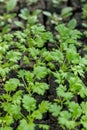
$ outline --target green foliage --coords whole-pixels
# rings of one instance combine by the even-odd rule
[[[60,111],[62,108],[61,106],[56,103],[52,104],[51,103],[49,110],[55,118],[56,117],[59,115]]]
[[[72,115],[72,119],[76,120],[77,119],[81,116],[82,111],[78,103],[72,102],[70,102],[68,108],[69,106],[69,111],[70,111]]]
[[[9,79],[9,81],[6,81],[6,83],[4,87],[5,91],[8,91],[6,92],[10,91],[14,91],[18,88],[17,87],[21,85],[18,79],[14,78],[10,78],[12,79]]]
[[[14,0],[9,0],[6,4],[7,11],[11,11],[15,8],[18,1],[19,0],[16,0],[12,1]]]
[[[36,106],[36,100],[32,97],[31,97],[28,95],[24,95],[23,100],[23,106],[28,112],[33,111],[35,110]]]
[[[83,13],[83,18],[86,19],[87,17],[87,4],[84,4],[83,8],[83,12],[82,15]]]
[[[87,115],[83,115],[81,119],[81,123],[86,130],[87,128]]]
[[[67,87],[62,85],[61,85],[56,89],[57,92],[57,96],[64,98],[65,100],[69,100],[72,99],[73,95],[73,93],[71,92],[67,92]]]
[[[39,0],[26,0],[26,2],[30,5],[31,5],[37,2]]]
[[[54,101],[49,108],[49,110],[52,114],[52,116],[57,117],[58,121],[58,123],[61,127],[63,130],[67,129],[71,130],[74,129],[76,130],[78,126],[82,124],[84,128],[87,128],[86,125],[86,106],[85,104],[85,108],[84,105],[85,103],[84,101],[81,105],[81,106],[77,103],[73,101],[73,97],[74,98],[78,95],[82,98],[84,99],[86,96],[86,87],[81,78],[82,77],[84,77],[85,69],[87,72],[86,57],[81,57],[77,50],[77,47],[80,46],[77,41],[81,36],[82,35],[78,30],[74,29],[76,25],[76,20],[74,24],[73,21],[69,21],[72,22],[68,24],[68,27],[67,27],[63,24],[56,26],[56,30],[58,31],[58,35],[56,35],[57,40],[59,40],[60,44],[59,43],[58,49],[52,50],[51,52],[45,52],[43,55],[47,61],[53,61],[53,60],[57,62],[56,65],[58,62],[58,69],[55,69],[54,73],[53,71],[52,73],[55,78],[55,82],[59,85],[58,86],[56,89],[56,93],[57,95]],[[56,52],[61,52],[59,54],[51,55],[52,52],[53,51],[53,54],[54,54],[55,50],[56,50]],[[46,56],[47,54],[47,58]],[[82,108],[84,107],[84,109]],[[84,116],[83,114],[84,112]]]
[[[42,66],[37,66],[35,67],[34,68],[34,74],[35,74],[37,79],[39,79],[44,78],[48,73],[49,75],[49,69],[46,68],[48,67]]]
[[[54,7],[60,6],[59,5],[63,2],[67,2],[67,0],[51,0]]]
[[[30,9],[32,4],[34,4],[40,0],[25,0],[24,3],[28,5],[24,8],[21,7],[21,10],[16,10],[16,5],[22,1],[16,0],[1,0],[3,8],[7,11],[5,15],[3,12],[0,16],[1,23],[0,21],[0,105],[0,130],[11,130],[16,129],[12,127],[18,122],[16,130],[33,130],[38,129],[47,130],[51,129],[49,125],[45,123],[43,125],[43,119],[44,115],[49,112],[50,116],[53,116],[57,121],[59,126],[63,130],[77,130],[82,124],[82,130],[87,130],[87,101],[86,103],[87,93],[86,75],[87,69],[87,46],[80,42],[82,37],[87,37],[87,31],[81,32],[77,29],[78,25],[78,20],[73,18],[66,24],[61,21],[67,21],[72,15],[73,7],[65,7],[60,10],[60,14],[55,13],[57,12],[52,13],[47,11],[35,10],[36,11]],[[40,12],[47,17],[47,21],[46,26],[52,24],[53,31],[49,27],[47,32],[45,27],[39,20]],[[52,0],[51,3],[53,3],[53,8],[67,2],[67,0]],[[86,15],[87,6],[85,3],[82,10],[82,18],[85,20],[87,16]],[[47,100],[45,100],[45,94],[51,93],[50,92],[51,87],[55,93],[55,99],[53,94],[50,102],[51,96],[47,95]],[[84,20],[83,27],[87,30],[87,26]],[[52,84],[49,82],[51,75],[53,79]],[[18,14],[14,13],[14,10],[18,11]],[[78,102],[79,97],[83,100]]]
[[[39,128],[45,130],[49,130],[49,126],[47,125],[39,124]]]
[[[28,129],[32,130],[35,130],[35,124],[31,123],[29,123],[24,119],[23,118],[20,122],[20,124],[17,129],[18,130],[22,130],[20,129],[25,130],[30,130]]]
[[[71,113],[70,113],[67,111],[62,111],[60,114],[60,116],[58,120],[60,125],[61,125],[63,129],[64,127],[63,128],[64,125],[66,129],[67,129],[71,130],[75,128],[76,124],[76,122],[75,121],[70,119],[71,117]]]
[[[1,127],[1,130],[12,130],[12,127]]]
[[[26,8],[22,9],[21,8],[21,13],[19,15],[22,19],[27,20],[27,19],[29,16],[29,10]]]
[[[42,83],[36,82],[32,87],[33,93],[36,93],[40,95],[44,95],[45,91],[49,88],[47,84],[46,83]]]
[[[75,20],[74,18],[70,20],[68,24],[68,26],[70,29],[74,29],[75,28],[77,23],[76,18]]]
[[[40,105],[39,103],[39,111],[42,113],[48,112],[47,111],[49,108],[49,104],[50,106],[49,101],[42,101]]]
[[[63,7],[61,14],[63,18],[66,18],[72,15],[72,8],[70,7],[65,7],[64,9]]]
[[[15,120],[20,119],[21,115],[20,111],[21,111],[20,103],[18,106],[18,104],[14,104],[5,102],[2,104],[2,106],[5,112],[6,111],[11,117],[12,115],[13,120],[14,118],[17,119]]]

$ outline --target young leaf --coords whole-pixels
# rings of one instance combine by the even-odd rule
[[[31,48],[29,48],[30,55],[35,59],[37,59],[37,55],[38,56],[40,52],[39,49],[37,49],[33,47]]]
[[[24,91],[20,90],[18,91],[14,94],[12,98],[12,101],[15,105],[16,102],[16,104],[20,104],[21,102],[23,92]]]
[[[21,28],[25,28],[24,27],[23,23],[19,21],[15,21],[14,23],[16,23],[14,24]]]
[[[22,99],[23,105],[23,106],[28,112],[33,111],[35,110],[36,106],[36,100],[32,97],[30,97],[30,96],[26,94],[26,95],[23,96],[23,101]]]
[[[74,29],[75,28],[77,23],[76,18],[75,20],[74,18],[70,20],[68,24],[68,26],[70,29]]]
[[[60,63],[63,61],[64,57],[63,53],[59,50],[55,50],[55,49],[51,52],[51,56],[52,60],[56,61]]]
[[[67,90],[66,86],[58,85],[60,86],[56,89],[57,93],[57,96],[64,98],[66,100],[70,100],[73,96],[74,95],[70,92],[65,91]]]
[[[40,95],[44,95],[45,92],[48,88],[48,84],[44,83],[42,83],[36,82],[35,85],[32,86],[33,93],[36,93]]]
[[[47,101],[42,101],[40,105],[39,103],[39,109],[38,109],[42,114],[46,112],[47,112],[47,111],[49,108],[50,103]]]
[[[50,105],[49,110],[52,114],[54,117],[58,117],[59,114],[61,109],[62,109],[62,107],[56,103],[54,103]]]
[[[6,103],[8,102],[3,102],[2,106],[4,110],[5,111],[14,118],[16,119],[20,119],[21,115],[20,113],[21,109],[20,105],[16,104]]]
[[[4,123],[8,126],[10,126],[14,121],[12,116],[8,115],[4,116],[6,117],[1,117],[0,119],[2,123]]]
[[[62,9],[61,15],[65,18],[66,18],[72,15],[72,8],[70,7],[66,7]]]
[[[21,85],[19,80],[15,78],[11,78],[7,81],[6,82],[4,88],[7,92],[10,91],[15,91],[17,87]]]
[[[11,50],[12,51],[7,52],[6,59],[11,62],[16,62],[21,59],[21,53],[19,51],[15,51]]]
[[[38,80],[39,78],[39,80],[43,78],[45,78],[46,75],[49,74],[49,69],[48,69],[44,66],[38,66],[34,67],[34,73],[36,76]]]
[[[30,14],[29,15],[29,10],[26,8],[22,9],[21,8],[21,13],[19,15],[22,19],[27,20]]]
[[[19,70],[18,73],[18,77],[20,78],[24,78],[25,74],[25,70]]]
[[[46,61],[50,61],[54,58],[51,57],[53,57],[50,51],[44,51],[46,52],[42,52],[44,53],[42,54]]]
[[[83,114],[86,114],[87,116],[87,102],[82,102],[80,106],[81,106]]]
[[[19,0],[10,0],[8,1],[6,6],[8,11],[11,11],[15,8],[18,1]]]
[[[37,110],[33,112],[31,116],[32,118],[37,119],[42,119],[42,113],[38,110]]]
[[[20,120],[20,123],[17,129],[18,130],[35,130],[35,124],[33,123],[28,123],[25,119],[21,119],[23,120]]]
[[[87,95],[87,88],[83,83],[83,85],[80,91],[79,92],[80,97],[81,95],[81,98],[85,98]]]
[[[42,124],[38,124],[38,127],[43,130],[49,130],[49,125]]]
[[[70,90],[75,93],[76,93],[76,94],[80,92],[81,89],[82,91],[83,84],[79,77],[75,76],[77,77],[70,77],[69,82],[70,86]]]
[[[70,129],[70,130],[75,128],[76,124],[74,120],[70,120],[71,116],[71,115],[72,114],[67,111],[61,111],[60,115],[58,119],[59,124],[62,126],[66,126],[66,128]]]
[[[34,74],[33,73],[29,71],[25,71],[25,77],[28,83],[35,81],[34,80]]]
[[[13,130],[13,128],[8,126],[4,126],[6,127],[1,127],[0,129],[3,130]]]
[[[84,114],[81,118],[81,123],[86,130],[87,128],[87,113],[85,116]]]
[[[81,108],[78,103],[72,102],[71,101],[68,105],[69,109],[72,114],[72,118],[76,119],[75,120],[80,117],[80,116],[82,112]]]

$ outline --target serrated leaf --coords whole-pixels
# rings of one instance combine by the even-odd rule
[[[57,93],[57,96],[62,97],[66,100],[70,100],[73,96],[74,95],[70,92],[65,91],[67,90],[66,86],[58,85],[60,86],[56,89]]]
[[[81,123],[86,130],[87,128],[87,114],[85,115],[83,115],[81,119]]]
[[[80,105],[82,109],[82,112],[87,115],[87,102],[82,102]]]
[[[29,83],[34,81],[34,74],[33,73],[29,71],[25,71],[25,78],[27,81]]]
[[[14,121],[13,117],[9,115],[4,116],[6,117],[2,117],[0,118],[1,122],[6,123],[7,126],[10,126]]]
[[[33,123],[29,123],[24,119],[23,118],[20,122],[19,126],[18,126],[17,130],[35,130],[35,124]]]
[[[80,92],[80,91],[83,87],[82,81],[81,81],[79,77],[75,76],[77,77],[70,77],[69,84],[70,82],[70,90],[75,93],[76,93],[76,94]]]
[[[71,118],[71,113],[67,112],[69,111],[63,110],[65,111],[61,111],[60,116],[61,117],[65,119],[66,119],[66,120]]]
[[[19,80],[15,78],[11,78],[7,81],[6,82],[4,88],[4,90],[9,91],[14,91],[18,88],[17,87],[21,85]]]
[[[16,62],[21,59],[21,54],[22,56],[21,52],[17,51],[10,50],[12,51],[7,52],[6,59],[11,62]]]
[[[46,112],[47,112],[47,111],[49,108],[50,103],[47,101],[42,101],[40,105],[39,103],[39,109],[38,109],[42,114]]]
[[[19,70],[18,72],[18,76],[19,78],[23,78],[25,75],[25,70]]]
[[[52,56],[50,51],[46,51],[42,54],[46,61],[49,61],[53,59],[52,57],[54,56]]]
[[[78,54],[75,46],[71,44],[70,44],[69,48],[67,50],[66,55],[66,59],[67,57],[69,64],[71,62],[75,64],[78,64],[79,62],[79,54]],[[72,52],[73,52],[73,53],[72,54]]]
[[[31,116],[33,117],[31,118],[38,119],[42,119],[42,113],[38,110],[37,110],[33,112]]]
[[[43,78],[45,78],[45,77],[49,72],[49,70],[44,66],[36,66],[38,67],[34,67],[34,73],[36,76],[38,80],[39,78],[39,80]]]
[[[21,109],[20,105],[16,104],[13,104],[5,102],[1,104],[3,105],[2,106],[5,112],[6,111],[8,113],[10,113],[8,114],[12,116],[16,119],[20,119],[21,115],[20,113]]]
[[[50,126],[49,128],[49,125],[44,124],[40,124],[38,125],[40,129],[47,130],[49,130]]]
[[[30,96],[26,94],[26,95],[23,96],[23,101],[22,99],[23,105],[23,106],[28,112],[33,111],[35,110],[36,106],[36,100],[32,97],[30,97]]]
[[[23,92],[24,91],[20,90],[18,91],[13,95],[12,100],[13,103],[20,104],[21,102]]]
[[[8,126],[4,127],[1,127],[0,130],[13,130],[13,128]]]
[[[44,83],[42,83],[36,82],[35,85],[32,86],[33,93],[36,93],[40,95],[44,95],[45,92],[48,88],[48,84]]]
[[[79,116],[80,118],[80,116],[82,112],[81,108],[78,103],[72,102],[71,101],[68,105],[69,109],[72,114],[72,118],[77,119]]]
[[[56,103],[54,103],[50,105],[49,110],[52,114],[54,117],[58,117],[59,114],[61,109],[62,109],[62,107]]]
[[[33,47],[31,48],[29,48],[30,55],[35,59],[36,59],[40,52],[39,49],[37,49]]]
[[[87,95],[87,88],[83,83],[83,85],[80,91],[79,92],[80,97],[81,95],[81,98],[85,98]]]
[[[51,53],[50,51],[52,60],[59,62],[59,63],[63,61],[64,57],[63,53],[59,50],[53,50]]]
[[[60,116],[58,118],[58,123],[62,126],[64,126],[69,129],[74,129],[76,125],[76,122],[73,120],[71,120],[71,113],[70,113],[67,111],[61,111]]]

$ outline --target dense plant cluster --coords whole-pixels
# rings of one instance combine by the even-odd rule
[[[84,1],[80,1],[82,5],[82,14],[81,19],[83,20],[82,24],[83,30],[77,29],[78,23],[77,19],[73,18],[73,7],[64,7],[59,14],[57,12],[51,13],[50,10],[46,10],[36,9],[32,11],[27,8],[34,5],[41,1],[39,0],[25,0],[23,4],[25,4],[27,6],[20,7],[20,10],[16,9],[18,6],[22,4],[19,0],[0,0],[1,7],[0,12],[1,12],[0,19],[1,20],[0,25],[0,130],[51,130],[50,124],[43,121],[48,114],[52,116],[57,122],[61,130],[87,130],[87,81],[86,77],[87,69],[87,46],[82,40],[87,38],[87,26],[86,22],[87,14],[87,6]],[[62,4],[67,2],[67,0],[51,0],[51,5],[53,9]],[[50,89],[54,90],[55,92],[52,99],[45,96],[49,94]],[[43,24],[40,19],[43,15],[47,19],[46,24]],[[54,78],[51,85],[48,80],[50,76]],[[51,27],[47,30],[47,25]],[[56,88],[53,86],[56,85]]]

